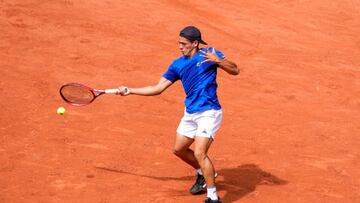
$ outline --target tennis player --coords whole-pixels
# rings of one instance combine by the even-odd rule
[[[217,194],[215,184],[215,174],[214,167],[207,153],[213,141],[222,121],[222,110],[217,95],[217,84],[216,80],[218,67],[231,75],[239,75],[239,69],[235,63],[225,58],[224,54],[214,48],[199,48],[200,44],[208,45],[202,39],[200,30],[193,26],[188,26],[180,31],[178,43],[182,56],[172,62],[157,84],[138,88],[132,88],[123,86],[119,87],[119,91],[122,96],[126,96],[131,94],[138,95],[152,96],[160,94],[178,80],[181,80],[184,89],[186,94],[184,115],[177,129],[177,133],[174,148],[174,154],[191,166],[197,171],[197,178],[195,183],[190,189],[191,194],[198,194],[207,188],[207,197],[204,202],[207,203],[217,203],[221,202]],[[190,149],[191,143],[194,143],[194,150]]]

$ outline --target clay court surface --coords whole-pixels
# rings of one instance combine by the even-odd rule
[[[206,195],[192,196],[188,191],[194,180],[194,171],[173,155],[172,150],[177,126],[183,113],[184,92],[179,81],[161,95],[154,97],[105,95],[86,107],[73,107],[63,103],[57,91],[63,83],[77,82],[98,88],[113,88],[123,85],[137,87],[156,83],[172,61],[180,55],[177,42],[179,30],[187,25],[197,25],[202,31],[204,40],[224,53],[242,69],[241,75],[233,77],[219,70],[218,79],[218,94],[224,111],[224,120],[210,153],[219,176],[217,182],[219,194],[224,203],[234,202],[285,203],[347,203],[360,202],[360,36],[360,0],[335,0],[207,1],[160,0],[156,1],[74,0],[0,0],[0,191],[0,202],[92,202],[96,203],[119,202],[191,202],[200,203]],[[56,108],[63,106],[68,110],[64,116],[56,115]]]

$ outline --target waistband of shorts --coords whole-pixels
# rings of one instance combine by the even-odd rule
[[[202,111],[192,113],[188,113],[186,110],[186,108],[184,108],[184,114],[189,115],[200,114],[208,111],[221,112],[222,112],[222,109],[210,109]]]

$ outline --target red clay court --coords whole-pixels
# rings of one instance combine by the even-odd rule
[[[99,88],[113,88],[123,85],[137,87],[156,83],[172,61],[180,55],[177,42],[179,30],[187,25],[195,25],[201,29],[205,41],[223,52],[243,70],[235,77],[220,71],[218,75],[218,95],[223,108],[224,120],[210,153],[219,176],[217,182],[219,194],[224,203],[238,202],[281,203],[351,203],[360,202],[360,9],[360,0],[316,0],[224,1],[136,0],[132,1],[96,0],[0,0],[0,108],[0,202],[90,202],[96,203],[129,202],[200,203],[206,195],[192,196],[188,191],[195,178],[195,172],[172,154],[176,128],[183,113],[184,92],[179,81],[160,96],[152,97],[107,95],[84,107],[73,107],[63,103],[57,91],[63,83],[76,82]],[[68,110],[64,116],[56,115],[56,108],[63,106]]]

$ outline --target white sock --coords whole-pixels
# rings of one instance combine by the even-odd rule
[[[208,187],[207,190],[207,197],[208,197],[212,200],[218,200],[217,192],[216,191],[216,187],[214,186],[212,187]]]
[[[199,175],[203,175],[201,168],[197,169],[196,170]]]

